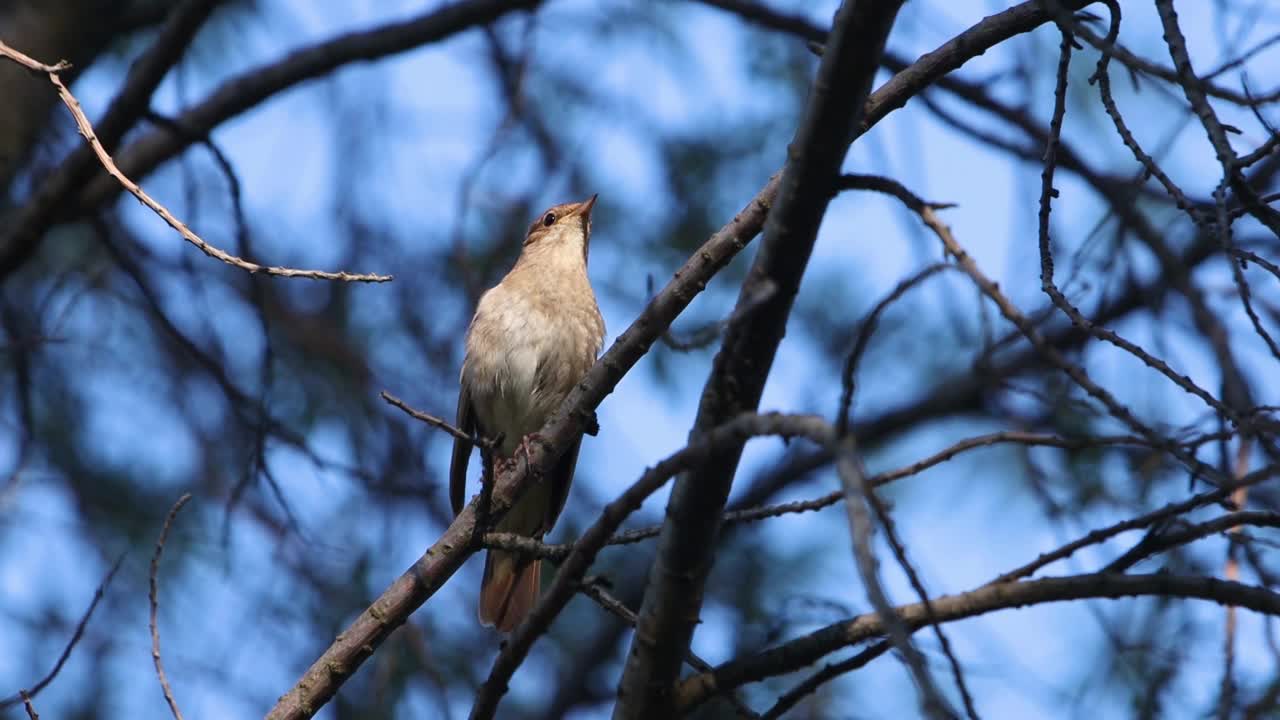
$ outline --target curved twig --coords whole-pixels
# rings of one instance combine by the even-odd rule
[[[70,112],[79,130],[105,170],[142,203],[158,215],[187,241],[207,255],[253,274],[259,273],[275,276],[353,282],[386,282],[393,279],[391,275],[361,274],[307,270],[277,266],[266,266],[248,261],[226,252],[206,242],[120,170],[99,139],[79,103],[60,78],[59,72],[67,67],[64,63],[49,65],[38,62],[0,41],[0,56],[6,57],[35,71],[44,72],[55,87],[61,100]]]
[[[176,515],[192,497],[190,493],[184,493],[171,508],[166,517],[150,564],[149,587],[150,619],[149,623],[152,645],[152,657],[158,679],[167,703],[175,720],[184,720],[174,697],[162,664],[160,649],[160,640],[158,628],[158,580],[159,564],[168,535]]]

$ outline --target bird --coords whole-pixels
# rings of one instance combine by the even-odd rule
[[[480,297],[465,338],[456,424],[467,437],[500,438],[492,453],[494,463],[512,463],[522,447],[528,458],[528,444],[597,359],[603,345],[606,328],[586,271],[593,210],[598,194],[584,201],[555,205],[537,217],[529,227],[518,259],[504,278]],[[508,634],[530,613],[540,594],[541,560],[499,549],[489,549],[486,558],[478,608],[480,623]],[[581,444],[580,436],[563,454],[552,469],[530,487],[497,523],[494,530],[539,539],[552,528],[566,501]],[[455,437],[450,470],[450,500],[455,516],[462,510],[472,441]]]

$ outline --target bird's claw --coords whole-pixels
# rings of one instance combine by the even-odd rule
[[[525,458],[526,464],[532,465],[532,454],[531,441],[536,441],[541,442],[541,437],[539,433],[536,432],[523,436],[517,450],[517,454],[522,450]],[[513,459],[517,456],[514,454]]]

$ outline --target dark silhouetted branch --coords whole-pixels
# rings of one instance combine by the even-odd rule
[[[728,329],[705,386],[691,438],[706,433],[740,413],[755,411],[783,334],[822,219],[832,196],[831,190],[850,144],[861,132],[867,101],[883,48],[902,2],[892,1],[842,4],[782,173],[776,208],[766,223],[763,242],[740,292],[739,303],[752,299],[762,287],[770,287],[774,294],[745,320]],[[741,442],[716,451],[699,466],[684,472],[675,482],[628,659],[623,672],[614,719],[627,720],[672,716],[672,690],[699,616],[705,581],[712,565],[721,516],[742,451]]]
[[[950,622],[1005,609],[1088,598],[1116,598],[1146,596],[1201,599],[1225,605],[1233,605],[1269,615],[1280,615],[1280,595],[1265,588],[1204,577],[1191,577],[1161,573],[1144,575],[1091,574],[988,585],[965,593],[935,598],[931,603],[938,622]],[[769,649],[724,663],[711,672],[697,675],[682,681],[677,691],[677,707],[682,712],[688,712],[714,696],[744,684],[795,671],[838,649],[884,636],[885,629],[876,612],[837,623]],[[898,607],[895,614],[913,631],[930,623],[924,605],[920,603]]]
[[[78,623],[70,639],[59,656],[51,670],[41,679],[27,688],[0,700],[0,711],[25,702],[27,697],[35,697],[56,678],[82,636],[94,612],[105,593],[106,589],[121,566],[124,558],[123,553],[113,565],[95,591],[92,601]]]

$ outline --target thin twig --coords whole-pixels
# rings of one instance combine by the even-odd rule
[[[162,664],[160,649],[160,638],[158,628],[158,576],[160,559],[172,524],[177,514],[192,497],[190,493],[184,493],[176,502],[168,512],[155,548],[150,567],[149,584],[150,620],[149,624],[152,643],[152,657],[162,691],[175,720],[184,720],[174,697]]]
[[[932,206],[895,181],[887,180],[883,188],[875,188],[897,198],[918,215],[941,242],[946,252],[996,306],[1004,317],[1018,329],[1042,357],[1068,377],[1086,393],[1103,405],[1111,416],[1123,423],[1154,447],[1164,451],[1176,458],[1198,476],[1220,484],[1230,484],[1230,480],[1214,468],[1202,462],[1169,439],[1162,436],[1137,418],[1135,414],[1109,391],[1094,381],[1081,366],[1068,360],[1064,354],[1048,342],[1042,332],[1009,299],[999,286],[985,275],[966,251],[956,240],[949,227],[939,219]],[[1177,376],[1170,370],[1166,376]]]
[[[762,716],[762,720],[777,720],[802,699],[817,690],[822,684],[861,667],[893,648],[889,642],[881,641],[839,662],[825,665],[822,669],[814,673],[779,698],[774,705]]]
[[[900,538],[886,506],[869,487],[866,493],[868,504],[875,513],[898,563],[906,575],[916,594],[925,609],[942,652],[949,664],[957,689],[969,720],[979,720],[979,716],[971,693],[965,680],[961,665],[955,654],[948,636],[936,618],[928,593],[918,573],[908,559],[905,545]]]
[[[6,709],[24,701],[23,694],[34,697],[46,687],[58,674],[70,656],[73,650],[81,638],[96,608],[103,597],[106,589],[121,566],[125,555],[121,554],[96,589],[92,601],[78,623],[70,639],[55,663],[53,668],[41,679],[24,691],[17,693],[0,700],[0,710]]]
[[[209,256],[248,272],[285,277],[293,277],[350,282],[386,282],[393,279],[391,275],[359,274],[306,270],[253,263],[228,253],[208,243],[190,229],[164,206],[152,198],[121,171],[103,146],[78,101],[70,92],[58,73],[70,67],[64,62],[49,65],[35,60],[0,41],[0,56],[6,57],[34,71],[45,73],[57,90],[61,100],[71,113],[81,134],[95,153],[104,169],[141,202],[158,215],[187,241]]]
[[[1177,502],[1173,502],[1150,512],[1101,528],[1094,529],[1083,536],[1049,552],[1043,553],[1034,560],[1015,569],[1002,574],[987,584],[1000,584],[1028,577],[1049,564],[1069,557],[1082,548],[1100,543],[1123,532],[1152,526],[1169,518],[1176,517],[1196,508],[1223,501],[1239,488],[1246,487],[1268,480],[1280,472],[1280,467],[1272,465],[1249,474],[1225,487],[1214,489]]]
[[[1280,528],[1280,513],[1263,511],[1240,511],[1226,514],[1204,522],[1172,530],[1154,530],[1132,548],[1102,568],[1100,572],[1123,573],[1142,561],[1161,552],[1186,545],[1196,540],[1219,533],[1226,533],[1230,542],[1234,547],[1242,526]],[[1239,576],[1238,568],[1233,572],[1229,570],[1223,574],[1230,580],[1237,580]]]
[[[1001,431],[961,440],[927,457],[903,467],[868,477],[868,485],[876,488],[920,473],[929,468],[950,460],[962,453],[978,448],[1007,443],[1077,450],[1118,445],[1150,447],[1150,443],[1140,437],[1132,435],[1092,436],[1073,438],[1020,431]],[[839,490],[812,499],[752,507],[726,512],[721,521],[726,524],[752,522],[779,516],[821,510],[839,503],[844,497],[843,491]],[[559,561],[571,551],[571,545],[546,543],[507,533],[487,533],[483,539],[485,546],[527,553],[537,557]],[[655,525],[620,532],[609,538],[607,545],[634,544],[660,535],[661,525]]]
[[[864,317],[858,326],[858,333],[853,347],[846,360],[842,375],[842,392],[836,418],[837,432],[842,434],[847,431],[856,387],[856,376],[859,364],[872,335],[878,326],[880,317],[888,307],[911,289],[939,272],[950,269],[955,269],[953,265],[935,262],[901,281],[892,291],[878,302]],[[847,176],[841,180],[846,180],[851,176]]]
[[[380,392],[380,396],[388,403],[400,409],[410,416],[431,426],[444,431],[455,438],[476,444],[482,448],[491,449],[497,445],[493,439],[481,436],[473,436],[440,418],[414,409],[395,396],[384,390]]]
[[[841,481],[850,528],[855,562],[864,590],[889,641],[901,656],[912,676],[920,693],[921,708],[925,715],[937,718],[954,718],[954,714],[936,686],[922,656],[910,641],[910,633],[889,601],[879,577],[879,565],[870,545],[873,531],[871,516],[867,508],[872,492],[852,435],[846,435],[841,438],[836,461],[836,469]],[[925,604],[929,616],[933,614],[926,598]]]
[[[19,691],[19,695],[21,696],[24,706],[24,708],[30,720],[39,720],[39,715],[35,710],[31,700],[31,698],[27,691],[24,689]]]

